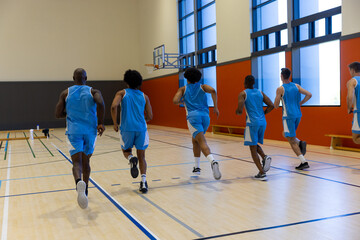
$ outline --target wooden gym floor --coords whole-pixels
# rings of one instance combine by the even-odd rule
[[[149,126],[150,145],[146,153],[148,168],[147,178],[149,185],[149,192],[143,195],[138,192],[139,180],[131,178],[127,161],[122,155],[117,134],[108,126],[103,136],[98,138],[95,151],[91,160],[92,174],[92,182],[89,186],[89,207],[83,211],[76,203],[76,194],[64,129],[56,129],[51,135],[50,139],[27,141],[23,140],[3,142],[0,152],[0,194],[1,240],[26,239],[184,239],[359,239],[360,227],[360,153],[331,150],[327,147],[309,146],[306,156],[311,168],[303,172],[293,169],[299,162],[286,142],[266,140],[263,149],[273,159],[267,182],[253,180],[252,176],[257,173],[256,168],[251,159],[249,149],[243,146],[243,139],[239,138],[206,134],[208,143],[215,157],[220,163],[222,177],[220,181],[214,181],[209,162],[202,155],[201,162],[202,172],[200,176],[192,176],[193,159],[190,135],[186,130],[153,126]],[[1,133],[0,138],[8,137],[6,133]]]

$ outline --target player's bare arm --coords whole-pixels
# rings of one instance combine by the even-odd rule
[[[173,103],[177,105],[181,104],[182,102],[181,100],[185,92],[185,86],[184,86],[180,88],[179,88],[175,95],[173,99]]]
[[[272,101],[270,99],[266,94],[262,92],[263,97],[263,101],[267,106],[264,112],[264,114],[266,114],[270,112],[274,109],[274,105]]]
[[[122,100],[125,94],[125,90],[121,90],[116,93],[111,106],[111,114],[113,123],[113,127],[116,132],[118,132],[119,128],[119,124],[117,122],[117,108]]]
[[[146,104],[145,105],[145,119],[147,123],[149,121],[152,120],[153,116],[152,109],[150,102],[150,101],[147,95],[145,95]]]
[[[276,95],[274,103],[274,107],[275,109],[279,108],[281,99],[282,95],[283,97],[284,92],[284,88],[281,86],[279,87],[278,87],[276,91]]]
[[[210,93],[214,104],[214,107],[213,111],[217,116],[218,117],[219,117],[219,113],[217,99],[217,95],[216,90],[212,87],[208,85],[204,84],[203,86],[202,84],[202,88],[206,93]]]
[[[68,89],[66,89],[60,94],[58,102],[56,106],[55,115],[56,118],[65,118],[66,116],[65,106],[66,106],[65,100],[68,94]]]
[[[301,106],[309,100],[312,96],[312,94],[308,91],[301,87],[300,85],[296,84],[297,88],[298,86],[299,92],[304,95],[305,95],[304,99],[300,102],[300,106]]]
[[[102,95],[100,91],[96,89],[91,89],[91,92],[93,96],[94,100],[97,105],[97,113],[98,125],[97,127],[98,135],[101,136],[105,130],[104,124],[105,114],[105,104]]]
[[[246,93],[244,91],[242,92],[238,95],[238,106],[236,110],[236,114],[239,115],[241,115],[243,113],[243,109],[245,104]]]
[[[355,89],[356,85],[356,82],[354,78],[352,78],[352,79],[348,81],[347,86],[348,91],[347,96],[347,111],[349,114],[353,112],[354,96]]]

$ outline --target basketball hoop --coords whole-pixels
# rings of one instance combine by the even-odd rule
[[[147,72],[150,74],[154,72],[152,71],[159,69],[159,65],[149,64],[145,64],[145,66],[147,70]]]

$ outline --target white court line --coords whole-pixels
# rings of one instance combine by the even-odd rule
[[[1,240],[5,240],[7,239],[8,221],[9,200],[10,199],[9,197],[5,197],[4,200],[3,220],[2,225],[2,229]],[[11,157],[11,144],[9,147],[8,163],[7,176],[6,180],[7,179],[10,179],[10,175]],[[10,181],[7,181],[6,184],[5,196],[7,196],[9,195],[10,189]]]
[[[155,234],[150,231],[147,227],[138,220],[124,207],[115,199],[109,193],[105,191],[103,187],[102,187],[96,182],[91,178],[89,178],[89,181],[115,206],[136,226],[150,239],[155,240],[159,239]],[[57,151],[72,164],[72,162],[54,143],[50,142]]]

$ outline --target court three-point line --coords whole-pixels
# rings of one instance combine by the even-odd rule
[[[1,238],[1,240],[7,240],[8,221],[9,200],[9,199],[10,198],[5,198],[4,201],[3,216]],[[7,179],[10,179],[10,173],[11,167],[10,169],[11,163],[11,144],[9,148],[8,159],[8,164],[7,175]],[[5,195],[9,195],[10,191],[10,181],[7,181],[6,184]]]

